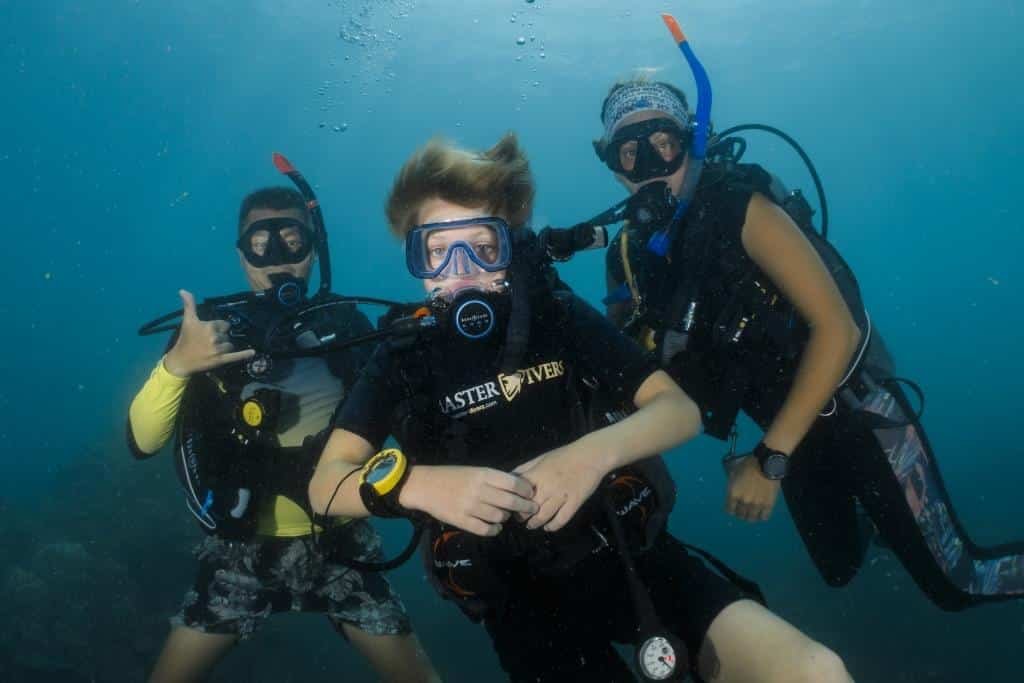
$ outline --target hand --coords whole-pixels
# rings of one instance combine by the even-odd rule
[[[737,518],[752,522],[763,521],[769,518],[776,501],[780,487],[779,482],[768,479],[762,474],[758,460],[751,456],[746,456],[734,462],[728,469],[726,511]]]
[[[543,526],[549,532],[557,531],[568,523],[583,504],[595,491],[606,473],[599,468],[590,453],[584,453],[567,446],[546,453],[517,467],[514,472],[522,476],[534,486],[533,501],[539,506],[535,513],[521,516],[529,530]]]
[[[199,372],[252,358],[256,353],[252,348],[236,352],[232,343],[228,340],[229,324],[223,320],[203,321],[198,318],[193,295],[185,290],[178,290],[183,306],[182,322],[177,341],[164,358],[164,366],[171,374],[181,377],[187,377]]]
[[[494,469],[479,467],[451,466],[417,467],[412,469],[400,495],[400,504],[407,508],[419,510],[439,521],[480,536],[496,536],[502,529],[502,524],[514,513],[533,515],[537,510],[537,504],[533,502],[534,489],[524,477]]]

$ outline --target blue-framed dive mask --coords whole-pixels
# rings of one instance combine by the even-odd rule
[[[410,274],[417,278],[427,280],[438,280],[470,277],[481,272],[493,273],[508,269],[512,258],[512,240],[508,224],[500,217],[488,216],[424,224],[414,227],[406,236],[406,261]]]

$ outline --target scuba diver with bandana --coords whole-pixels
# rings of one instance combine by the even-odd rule
[[[635,681],[634,673],[613,647],[616,642],[634,645],[637,667],[646,680],[680,680],[690,674],[707,681],[850,681],[839,657],[766,609],[731,581],[715,573],[664,528],[672,499],[671,481],[654,456],[696,435],[701,421],[695,405],[637,344],[620,333],[599,312],[564,288],[551,265],[553,235],[528,230],[535,192],[528,163],[511,133],[489,150],[474,154],[435,140],[416,152],[399,171],[386,204],[391,231],[404,240],[406,268],[427,290],[426,304],[409,306],[408,315],[432,322],[415,341],[382,342],[340,410],[308,490],[313,510],[328,517],[406,517],[427,530],[423,551],[429,579],[440,593],[488,631],[503,669],[512,681]],[[380,449],[391,435],[401,448]],[[596,410],[591,389],[607,402]]]
[[[852,271],[811,222],[812,209],[799,192],[786,193],[779,180],[757,165],[738,163],[747,143],[728,134],[745,128],[776,132],[797,149],[811,171],[821,199],[823,232],[827,234],[827,207],[817,174],[805,153],[785,134],[760,124],[738,126],[715,136],[710,133],[711,85],[680,30],[666,19],[693,70],[698,89],[697,112],[691,113],[685,95],[670,84],[639,79],[614,84],[601,107],[604,136],[594,144],[599,157],[631,197],[587,223],[624,222],[607,251],[608,314],[613,323],[656,353],[663,367],[700,406],[706,433],[722,440],[732,437],[733,449],[724,461],[728,475],[726,510],[750,523],[768,519],[780,489],[808,552],[828,585],[843,586],[858,572],[873,536],[893,550],[914,580],[936,605],[948,611],[1024,595],[1024,543],[987,548],[974,544],[958,521],[921,422],[901,385],[910,386],[924,402],[917,384],[895,377],[892,362],[865,309]],[[735,419],[742,409],[764,432],[752,453],[735,453]]]
[[[277,154],[274,160],[302,191],[275,186],[250,193],[241,203],[236,248],[251,291],[196,303],[191,292],[180,290],[183,309],[147,324],[139,333],[175,331],[168,348],[131,404],[128,423],[128,445],[137,459],[150,458],[174,437],[173,455],[189,510],[209,536],[198,546],[199,570],[151,675],[150,681],[202,680],[239,640],[246,640],[274,611],[324,612],[333,627],[361,653],[383,681],[431,681],[439,680],[414,633],[404,606],[382,574],[349,566],[348,559],[372,562],[381,558],[381,536],[364,520],[336,520],[331,548],[315,543],[306,490],[335,407],[345,396],[370,352],[369,347],[323,348],[329,340],[372,338],[373,326],[349,299],[331,294],[326,235],[316,199],[304,178]],[[320,290],[307,298],[307,280],[316,259],[320,264]],[[180,324],[160,326],[181,316]]]

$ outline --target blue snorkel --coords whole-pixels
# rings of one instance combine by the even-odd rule
[[[712,90],[706,71],[694,53],[675,18],[669,14],[662,14],[662,19],[671,33],[691,70],[697,87],[697,100],[696,113],[689,153],[689,166],[686,171],[675,212],[668,226],[652,235],[647,245],[649,251],[663,257],[667,255],[674,241],[686,212],[696,191],[703,169],[710,126],[710,115],[712,100]]]

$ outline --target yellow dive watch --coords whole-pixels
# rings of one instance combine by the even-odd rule
[[[398,503],[398,497],[411,469],[405,456],[399,449],[389,448],[379,452],[366,462],[361,471],[359,481],[359,489],[361,500],[372,515],[384,517],[401,517],[408,516],[408,512]]]

